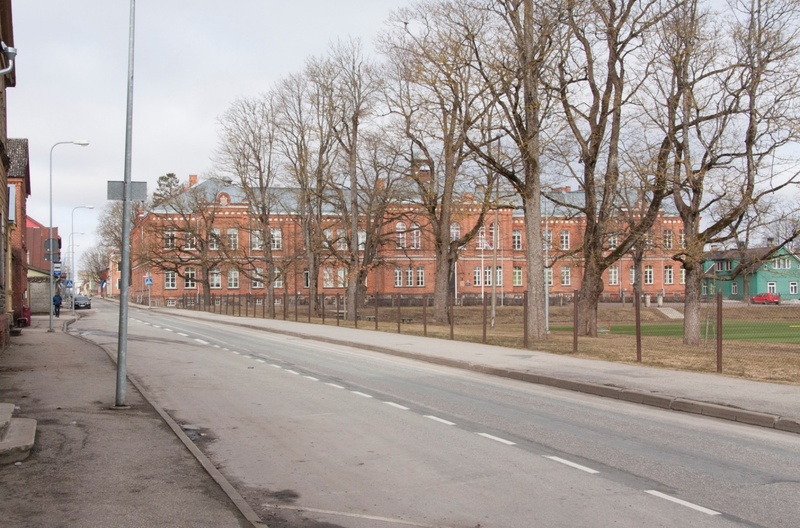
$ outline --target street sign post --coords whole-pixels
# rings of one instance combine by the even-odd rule
[[[56,277],[60,277],[62,272],[61,267],[61,261],[57,261],[52,263],[53,267],[53,275]]]

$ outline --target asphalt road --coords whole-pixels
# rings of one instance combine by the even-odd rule
[[[795,435],[605,399],[291,337],[151,313],[131,307],[127,369],[178,422],[191,425],[198,444],[256,510],[277,527],[282,519],[292,526],[390,527],[394,526],[491,527],[560,526],[796,526],[800,515],[800,443]],[[116,348],[117,306],[97,303],[74,327],[82,335],[108,347]]]

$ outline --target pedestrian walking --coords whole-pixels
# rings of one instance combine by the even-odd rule
[[[60,311],[62,303],[62,299],[60,295],[56,293],[53,298],[54,316],[59,317],[60,315]]]

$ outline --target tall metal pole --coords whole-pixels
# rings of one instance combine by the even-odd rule
[[[125,153],[123,196],[122,241],[120,299],[116,388],[116,398],[115,407],[120,408],[126,408],[125,397],[126,380],[127,328],[129,289],[129,285],[131,273],[130,265],[131,213],[131,175],[132,141],[133,95],[134,65],[135,4],[135,0],[131,0],[130,5],[128,75]]]
[[[81,146],[86,146],[90,143],[85,140],[80,140],[76,141],[64,141],[53,144],[50,150],[49,159],[49,234],[47,251],[50,255],[49,278],[49,295],[50,311],[48,332],[54,332],[53,323],[53,298],[55,294],[53,277],[54,273],[53,259],[55,255],[54,241],[53,234],[53,173],[52,169],[53,165],[53,151],[56,146],[64,144],[75,144]]]

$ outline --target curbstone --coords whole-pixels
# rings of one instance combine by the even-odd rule
[[[666,409],[670,409],[671,405],[675,398],[670,396],[666,396],[655,394],[650,394],[644,393],[642,402],[643,404]]]
[[[680,398],[675,398],[671,403],[669,408],[672,410],[685,412],[695,414],[702,414],[704,404],[692,400],[688,400]]]
[[[736,415],[736,421],[738,422],[765,427],[774,428],[776,421],[778,417],[774,415],[764,413],[742,410],[737,410]]]
[[[645,394],[643,392],[636,390],[625,389],[620,390],[619,399],[624,401],[641,404],[644,402],[644,398]]]
[[[782,431],[800,434],[800,421],[793,419],[786,418],[780,417],[775,421],[774,428]]]
[[[715,404],[703,404],[702,413],[704,415],[717,418],[735,421],[738,409]]]

